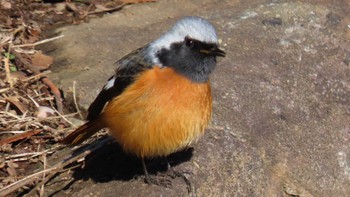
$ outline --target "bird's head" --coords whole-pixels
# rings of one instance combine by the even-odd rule
[[[218,41],[215,28],[205,19],[198,17],[186,17],[176,22],[176,24],[167,32],[149,45],[149,49],[148,53],[154,64],[161,66],[174,68],[173,69],[177,72],[183,75],[193,81],[199,83],[208,81],[210,73],[214,70],[216,63],[216,57],[218,56],[225,57],[225,52],[218,48]]]

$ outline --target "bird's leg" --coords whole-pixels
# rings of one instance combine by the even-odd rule
[[[144,158],[141,159],[141,160],[144,173],[145,177],[145,181],[147,184],[151,184],[153,183],[154,185],[154,181],[150,176],[147,170],[147,169]]]
[[[148,172],[147,169],[144,158],[141,159],[141,160],[144,173],[145,177],[144,181],[148,184],[153,184],[166,187],[168,188],[171,184],[169,181],[165,180],[159,180],[155,178],[152,178]]]

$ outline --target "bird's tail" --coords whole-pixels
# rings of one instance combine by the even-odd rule
[[[78,128],[72,132],[61,141],[61,142],[65,144],[76,145],[81,143],[90,137],[97,132],[105,127],[105,126],[101,120],[100,119],[96,119],[96,120],[86,122],[86,123],[82,125]]]

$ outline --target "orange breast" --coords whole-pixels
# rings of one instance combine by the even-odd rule
[[[210,86],[209,82],[200,84],[192,82],[186,78],[178,74],[172,68],[156,68],[144,72],[141,76],[120,95],[110,102],[106,107],[102,115],[105,123],[116,140],[123,146],[124,150],[143,158],[145,157],[164,156],[168,155],[187,146],[194,141],[202,134],[210,119],[211,115],[212,102]]]

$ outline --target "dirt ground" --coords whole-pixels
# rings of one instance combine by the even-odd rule
[[[70,22],[79,21],[78,25],[43,26],[40,34],[49,38],[65,35],[60,38],[34,48],[53,59],[49,74],[45,74],[55,86],[62,90],[64,122],[61,116],[53,121],[41,122],[26,130],[39,130],[46,126],[47,137],[42,133],[30,134],[28,138],[16,138],[1,149],[6,154],[0,173],[3,188],[35,173],[42,173],[13,192],[8,196],[24,195],[29,192],[30,196],[146,196],[316,196],[350,196],[350,51],[350,2],[346,0],[333,1],[329,0],[310,1],[274,0],[230,1],[190,0],[163,1],[131,5],[112,13],[102,12],[103,17],[81,19],[89,5],[77,6],[79,12],[63,9]],[[189,194],[183,179],[169,177],[163,160],[159,158],[147,161],[151,175],[169,183],[168,187],[145,184],[142,179],[142,169],[139,160],[122,152],[118,144],[101,132],[82,147],[71,148],[58,145],[57,141],[70,130],[83,122],[76,110],[84,112],[114,70],[114,62],[131,51],[151,41],[165,31],[178,19],[187,15],[196,15],[209,19],[216,27],[227,56],[219,61],[217,68],[211,79],[214,99],[214,113],[212,123],[203,137],[189,149],[172,155],[168,159],[175,170],[182,171],[191,182],[193,188]],[[43,94],[40,105],[51,106],[47,100],[57,103],[51,88],[44,81],[37,79],[32,88],[40,87]],[[34,161],[9,159],[14,150],[33,152],[37,149],[42,152],[52,148],[50,153],[33,157]],[[3,95],[1,105],[6,109],[6,103],[11,103],[10,107],[19,107],[19,103],[8,100]],[[17,135],[10,133],[0,137],[4,140]],[[18,61],[20,69],[28,69],[22,61]],[[19,96],[35,94],[21,90]],[[12,180],[6,180],[4,176],[11,174]],[[96,1],[103,6],[107,3]],[[46,168],[48,174],[42,174]],[[22,104],[31,109],[29,104]],[[1,75],[4,80],[7,75]],[[5,190],[0,188],[0,194]]]

